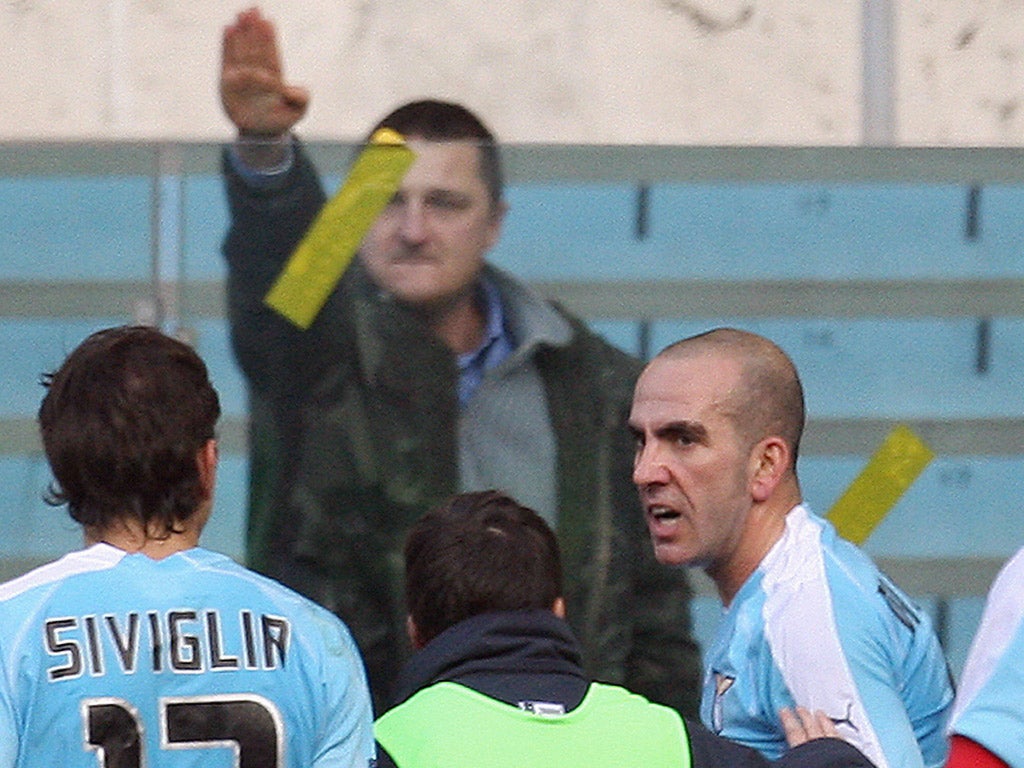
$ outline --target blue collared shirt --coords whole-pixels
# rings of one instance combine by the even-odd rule
[[[484,303],[486,323],[483,339],[477,349],[458,355],[457,360],[459,371],[458,393],[460,406],[465,406],[481,384],[485,372],[496,367],[510,355],[514,348],[514,341],[506,327],[503,307],[499,291],[492,281],[482,277],[479,286],[479,298]]]

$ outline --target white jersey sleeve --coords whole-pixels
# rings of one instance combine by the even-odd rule
[[[1024,549],[1020,549],[1003,567],[990,589],[981,621],[970,648],[955,701],[949,731],[972,739],[1011,765],[1024,765],[1024,620]]]

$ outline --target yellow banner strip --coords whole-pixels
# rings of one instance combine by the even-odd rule
[[[857,544],[862,544],[934,457],[932,450],[907,426],[899,425],[891,431],[859,474],[832,507],[827,515],[841,536]]]
[[[389,129],[380,129],[370,138],[370,143],[356,159],[342,187],[323,207],[264,299],[265,303],[303,330],[308,329],[353,258],[367,231],[394,195],[414,159],[414,154],[398,133]]]

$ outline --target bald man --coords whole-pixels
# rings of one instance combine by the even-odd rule
[[[742,330],[721,328],[671,344],[646,366],[636,385],[629,423],[636,442],[634,473],[656,557],[662,564],[702,567],[714,582],[726,610],[713,644],[706,650],[701,719],[715,732],[777,758],[786,747],[776,712],[797,705],[826,711],[842,734],[882,768],[916,768],[942,765],[947,748],[942,733],[953,694],[947,665],[929,620],[856,546],[838,537],[833,527],[803,504],[796,464],[805,417],[802,387],[793,361],[772,341]]]

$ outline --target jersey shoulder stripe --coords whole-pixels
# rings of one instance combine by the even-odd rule
[[[57,560],[34,569],[12,580],[0,585],[0,602],[14,598],[35,588],[50,585],[79,574],[105,570],[116,566],[127,553],[107,544],[97,544],[85,549],[70,553]]]

